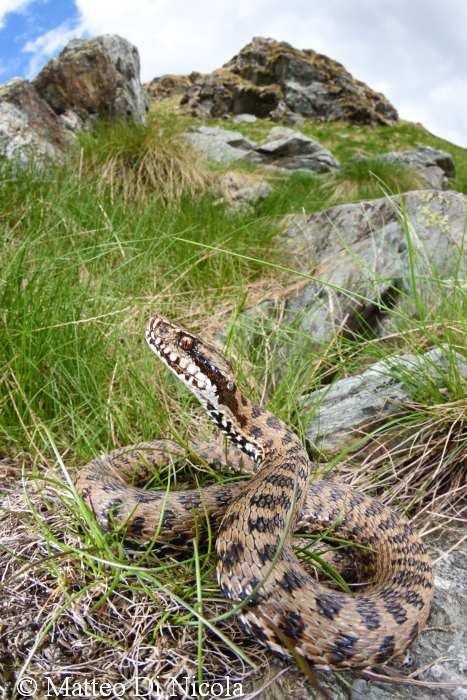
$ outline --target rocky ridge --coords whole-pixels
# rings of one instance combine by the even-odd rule
[[[265,38],[256,37],[225,65],[207,75],[193,73],[189,76],[164,76],[156,78],[145,86],[156,101],[171,94],[183,94],[181,104],[185,112],[202,119],[217,118],[232,114],[249,113],[258,117],[294,123],[295,115],[302,115],[317,121],[343,121],[355,124],[382,125],[396,124],[398,118],[397,111],[384,96],[353,77],[341,64],[312,50],[298,50],[287,43]]]

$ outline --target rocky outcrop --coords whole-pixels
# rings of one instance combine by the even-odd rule
[[[412,150],[408,150],[397,152],[389,152],[373,158],[369,158],[358,154],[353,159],[366,161],[370,167],[372,162],[385,162],[414,172],[421,184],[430,189],[443,189],[455,175],[455,164],[451,155],[444,151],[435,149],[429,146],[423,146]]]
[[[22,78],[15,78],[0,86],[0,155],[10,160],[16,159],[22,162],[30,161],[41,163],[48,159],[56,159],[62,157],[62,150],[69,142],[69,135],[65,128],[57,119],[55,114],[48,104],[39,96],[33,84]]]
[[[217,163],[226,163],[238,161],[242,161],[258,165],[285,170],[294,170],[311,171],[319,173],[327,173],[336,171],[339,167],[339,163],[328,150],[316,141],[305,135],[292,129],[283,127],[274,127],[269,133],[265,142],[260,145],[235,131],[212,127],[200,126],[183,136],[205,157]]]
[[[309,344],[303,351],[327,343],[337,333],[348,334],[365,328],[377,333],[391,332],[391,318],[385,311],[386,306],[394,306],[406,315],[420,313],[413,299],[412,279],[417,279],[418,303],[430,309],[437,295],[436,278],[448,280],[456,275],[460,255],[465,263],[466,255],[464,241],[467,210],[467,196],[451,191],[412,191],[398,197],[384,198],[356,204],[344,204],[307,217],[303,214],[293,215],[284,222],[284,246],[295,254],[298,270],[311,277],[299,290],[278,301],[267,301],[249,310],[241,319],[250,333],[254,328],[263,336],[279,315],[284,327],[290,327],[295,338],[309,338]],[[288,345],[282,347],[285,364]],[[410,237],[410,251],[407,232],[407,226]]]
[[[223,164],[242,160],[251,163],[256,163],[260,160],[254,156],[253,153],[257,147],[257,143],[243,136],[241,133],[216,127],[201,126],[183,135],[188,142],[206,158],[214,162]]]
[[[313,171],[319,173],[329,173],[338,170],[340,164],[329,151],[316,141],[298,131],[289,128],[277,126],[269,132],[266,142],[258,147],[257,152],[262,159],[263,164],[287,170],[300,170]]]
[[[33,81],[38,93],[51,107],[57,115],[73,112],[83,121],[94,115],[107,116],[111,118],[122,117],[129,117],[137,123],[145,123],[148,105],[146,95],[140,83],[140,66],[138,50],[126,40],[116,35],[104,35],[89,39],[75,39],[69,42],[57,58],[50,60]]]
[[[127,117],[138,123],[145,123],[148,106],[148,100],[139,80],[139,57],[137,49],[124,39],[113,35],[104,35],[93,39],[73,40],[67,45],[58,58],[49,61],[32,83],[22,78],[15,78],[0,86],[0,156],[25,162],[43,163],[49,159],[65,158],[65,148],[70,144],[72,134],[100,115],[112,118]]]
[[[302,115],[318,121],[343,121],[356,124],[385,125],[396,123],[398,118],[396,110],[384,96],[353,77],[341,64],[312,50],[297,50],[287,43],[263,38],[255,38],[223,67],[207,75],[193,74],[185,79],[191,83],[181,101],[186,112],[203,119],[221,117],[227,114],[249,113],[261,118],[268,117],[278,121],[286,121],[296,115]],[[183,81],[180,77],[178,85]]]
[[[300,401],[300,410],[304,416],[312,409],[316,407],[309,425],[305,433],[310,442],[323,451],[338,454],[349,448],[377,427],[387,422],[390,417],[403,412],[413,405],[416,395],[420,390],[420,386],[444,386],[452,365],[456,366],[456,374],[467,382],[467,362],[458,354],[449,349],[443,352],[443,348],[437,347],[424,354],[416,355],[391,356],[370,366],[360,375],[343,378],[332,385],[306,395]]]
[[[198,73],[193,73],[191,76],[166,74],[155,78],[149,82],[142,85],[148,94],[149,98],[152,102],[156,102],[174,95],[184,95],[188,89],[192,87],[196,79],[202,76]]]

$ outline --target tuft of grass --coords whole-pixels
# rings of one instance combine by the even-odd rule
[[[342,168],[328,180],[322,183],[323,193],[327,201],[333,204],[340,204],[346,202],[353,202],[378,198],[388,193],[392,194],[405,192],[417,189],[425,189],[421,185],[421,178],[414,172],[377,159],[369,162],[364,159],[357,159],[346,162]]]
[[[154,115],[150,117],[147,125],[136,125],[123,121],[99,123],[95,129],[83,133],[80,137],[83,178],[97,183],[100,189],[107,192],[112,201],[119,199],[125,204],[138,203],[140,207],[146,207],[157,198],[164,202],[174,202],[183,196],[198,197],[204,195],[213,182],[212,174],[203,166],[196,152],[187,141],[180,138],[180,129],[174,119],[167,116],[162,120]]]

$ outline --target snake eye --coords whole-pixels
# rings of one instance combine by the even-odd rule
[[[181,338],[180,343],[181,347],[185,350],[191,350],[193,347],[194,342],[192,338],[187,336],[185,336]]]
[[[235,391],[236,387],[234,383],[230,381],[229,380],[226,385],[227,390],[231,392]]]

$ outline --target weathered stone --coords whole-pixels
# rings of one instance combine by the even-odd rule
[[[319,173],[334,172],[340,167],[339,163],[329,151],[316,141],[298,131],[283,127],[274,127],[269,133],[267,141],[257,148],[257,153],[262,156],[265,164],[290,170],[311,170]]]
[[[249,114],[238,114],[232,119],[232,123],[234,124],[249,123],[253,123],[257,121],[257,117],[255,115]]]
[[[259,159],[254,155],[253,151],[257,148],[257,144],[243,136],[238,132],[223,129],[216,127],[211,127],[201,126],[188,133],[186,133],[182,136],[187,140],[202,154],[207,158],[218,163],[227,163],[242,160],[246,160],[250,162],[257,162]]]
[[[226,114],[236,114],[249,113],[261,118],[270,117],[275,120],[288,120],[293,112],[318,121],[346,121],[351,123],[379,125],[396,123],[398,118],[396,110],[383,95],[372,90],[368,86],[352,77],[341,64],[311,50],[297,50],[285,42],[278,42],[272,39],[255,38],[224,66],[210,74],[196,76],[181,101],[188,113],[203,119],[221,117]]]
[[[444,151],[435,149],[429,146],[423,146],[412,150],[408,150],[397,152],[389,152],[373,158],[370,158],[357,154],[354,159],[367,161],[370,165],[373,162],[386,162],[405,169],[413,171],[416,173],[422,184],[433,189],[441,189],[447,185],[450,179],[455,178],[455,166],[454,161],[451,155]]]
[[[269,196],[272,191],[272,187],[267,183],[261,180],[249,173],[244,173],[232,170],[222,173],[218,179],[214,190],[220,197],[215,203],[216,205],[225,201],[229,203],[230,209],[234,210],[251,205]]]
[[[413,403],[415,391],[424,385],[428,386],[434,384],[442,388],[445,384],[449,365],[455,362],[459,376],[467,381],[467,362],[459,355],[448,350],[449,356],[440,348],[436,348],[424,354],[417,355],[392,356],[372,365],[360,375],[344,378],[331,385],[300,398],[301,412],[305,415],[312,407],[317,407],[306,431],[307,438],[321,450],[339,454],[380,425],[387,421],[389,417],[404,410]],[[412,375],[417,376],[417,382],[411,382]]]
[[[57,58],[50,60],[33,81],[38,92],[58,115],[72,111],[84,120],[95,115],[114,117],[130,117],[136,122],[145,123],[148,104],[146,94],[141,87],[139,75],[140,70],[139,55],[137,49],[124,39],[115,35],[104,35],[91,39],[75,39],[69,42]]]
[[[225,163],[243,160],[248,162],[286,170],[303,170],[321,173],[332,172],[339,168],[339,163],[326,148],[306,135],[292,129],[283,127],[276,127],[271,130],[265,143],[259,146],[256,142],[246,138],[241,133],[216,127],[201,126],[183,135],[191,144],[206,157],[216,162]]]
[[[55,159],[63,156],[62,150],[69,142],[69,137],[65,128],[57,122],[56,116],[49,106],[38,94],[33,84],[22,78],[15,78],[0,86],[0,155],[10,159],[18,159],[23,162],[30,161],[41,163],[48,159]]]
[[[285,246],[295,253],[297,270],[311,277],[297,292],[284,296],[279,309],[275,302],[266,300],[243,316],[241,320],[251,330],[267,333],[271,321],[280,316],[283,327],[295,328],[291,342],[296,338],[309,338],[308,347],[303,347],[304,352],[327,343],[337,333],[350,333],[371,325],[377,332],[380,323],[387,323],[388,316],[381,312],[388,304],[408,315],[420,312],[413,300],[411,261],[417,285],[419,303],[432,307],[431,295],[438,299],[438,287],[430,278],[448,279],[456,275],[460,255],[465,264],[467,253],[463,244],[467,211],[467,196],[451,191],[413,191],[394,197],[353,204],[340,205],[308,217],[301,214],[290,217],[284,223]],[[406,215],[411,244],[410,256],[404,216]],[[289,346],[285,344],[282,348],[285,364]]]

